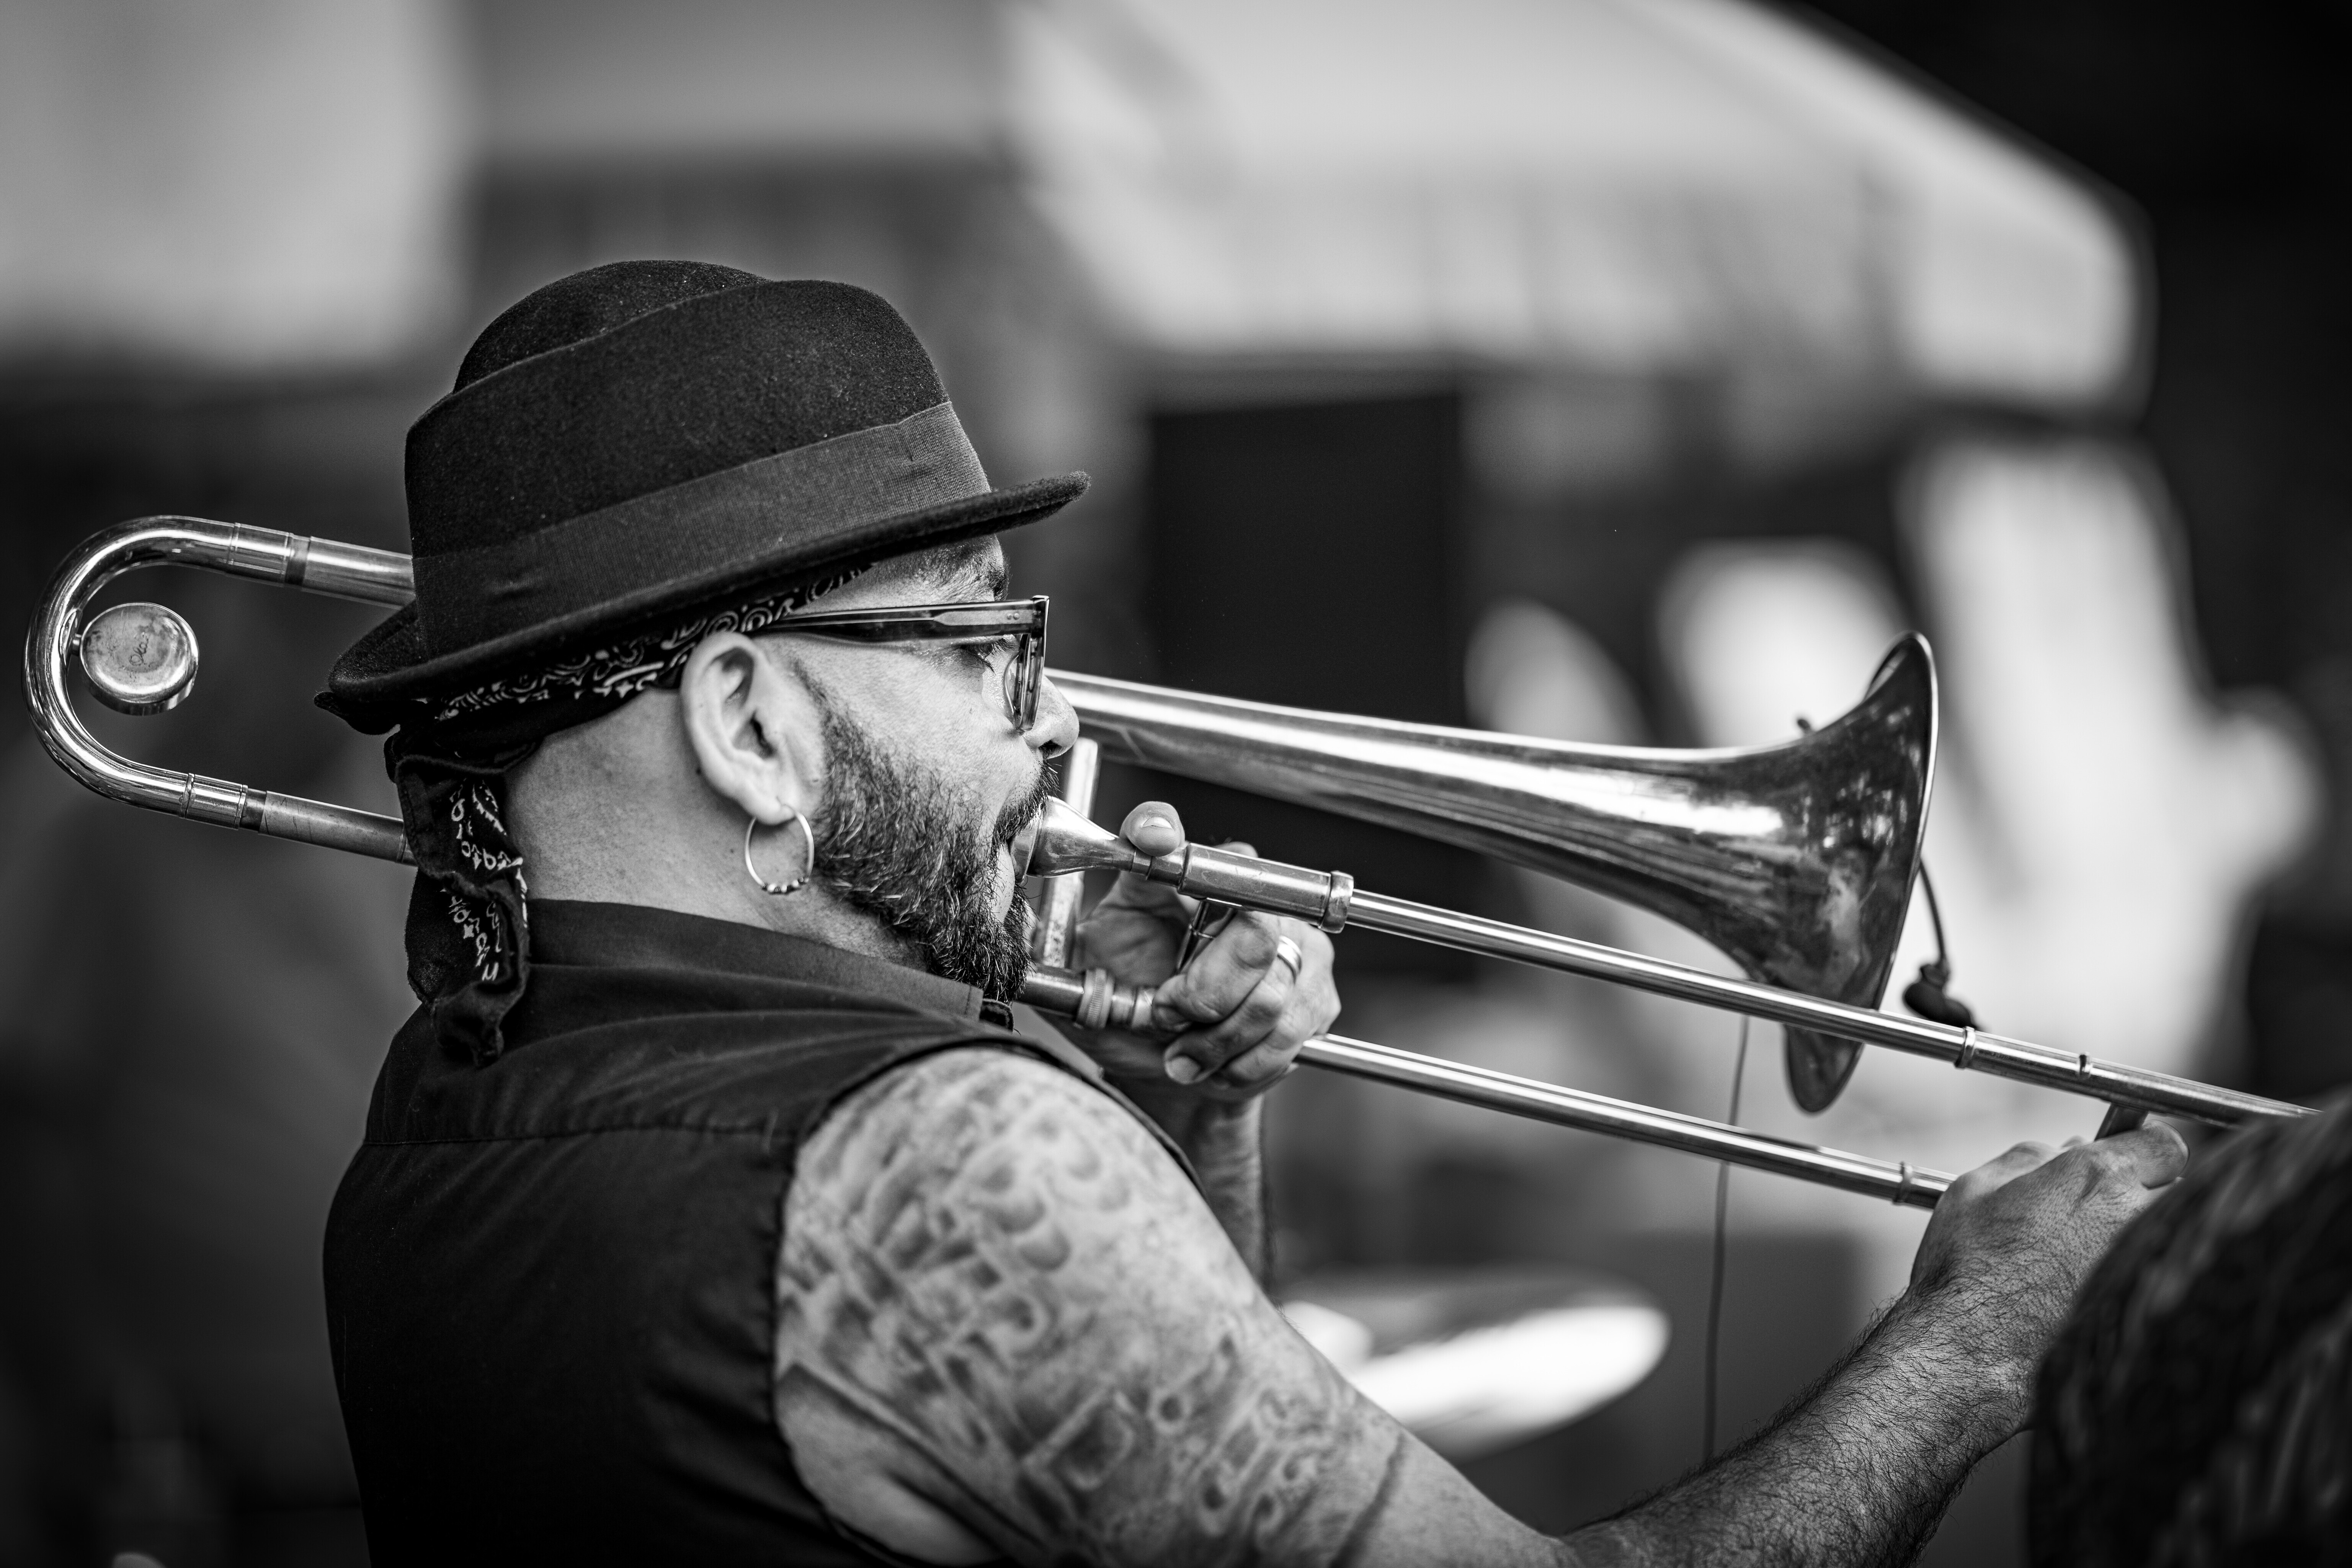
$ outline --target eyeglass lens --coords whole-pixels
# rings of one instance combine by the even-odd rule
[[[1013,639],[1013,648],[1003,676],[1005,708],[1017,731],[1024,734],[1034,726],[1039,700],[1043,663],[1043,637],[1039,634],[1021,633]]]

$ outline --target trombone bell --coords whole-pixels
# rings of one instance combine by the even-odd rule
[[[1759,982],[1850,1005],[1877,1005],[1891,972],[1920,857],[1936,746],[1937,697],[1932,658],[1925,640],[1911,633],[1888,651],[1860,704],[1835,721],[1784,743],[1758,748],[1675,751],[1585,745],[1280,707],[1055,671],[1052,678],[1109,757],[1412,832],[1569,879],[1665,916],[1709,941]],[[1790,1027],[1785,1059],[1791,1097],[1809,1112],[1826,1109],[1851,1078],[1861,1046]]]

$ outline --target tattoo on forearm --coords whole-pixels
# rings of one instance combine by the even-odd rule
[[[967,1051],[929,1058],[852,1097],[805,1145],[787,1206],[778,1281],[777,1399],[827,1398],[892,1438],[953,1494],[929,1500],[1024,1562],[1334,1562],[1375,1501],[1398,1436],[1275,1313],[1183,1175],[1118,1105],[1053,1069],[995,1051]]]

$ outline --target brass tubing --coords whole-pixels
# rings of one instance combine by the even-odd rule
[[[1209,860],[1182,850],[1150,858],[1101,827],[1048,804],[1040,816],[1032,863],[1059,873],[1089,867],[1140,872],[1188,894],[1280,914],[1337,913],[1337,922],[1591,977],[1831,1036],[1885,1047],[2032,1084],[2094,1097],[2119,1105],[2230,1126],[2256,1116],[2289,1117],[2315,1114],[2309,1109],[1931,1020],[1909,1018],[1743,979],[1725,977],[1637,953],[1356,889],[1345,875],[1277,865],[1253,876],[1242,863],[1252,858],[1221,851]]]
[[[1776,1138],[1733,1126],[1343,1037],[1318,1034],[1302,1043],[1297,1059],[1302,1064],[1572,1129],[1609,1135],[1811,1182],[1908,1206],[1931,1209],[1954,1178],[1947,1173]],[[1149,1026],[1150,990],[1115,985],[1100,969],[1078,973],[1043,965],[1031,969],[1020,999],[1039,1009],[1097,1026]]]
[[[1955,1067],[2225,1127],[2253,1118],[2315,1115],[2311,1109],[1930,1020],[1909,1018],[1728,977],[1570,938],[1360,890],[1351,901],[1349,924],[1404,937],[1596,978],[1668,996],[1944,1061]]]
[[[54,760],[74,779],[101,795],[216,826],[300,839],[399,862],[409,858],[400,822],[378,814],[132,762],[101,744],[81,721],[68,697],[67,666],[77,651],[84,606],[112,578],[141,566],[182,564],[385,604],[406,603],[406,557],[194,517],[156,517],[130,521],[95,534],[63,563],[38,607],[26,643],[23,684],[37,731]],[[305,574],[315,560],[322,569],[316,584]]]
[[[1944,1173],[1775,1138],[1733,1126],[1336,1036],[1311,1037],[1302,1047],[1299,1060],[1316,1067],[1554,1124],[1614,1136],[1803,1180],[1909,1206],[1931,1210],[1954,1178]]]
[[[307,593],[397,607],[408,604],[414,596],[412,564],[409,556],[319,538],[299,540],[301,553],[286,581]]]

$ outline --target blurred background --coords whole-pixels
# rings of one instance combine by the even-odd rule
[[[1685,746],[1774,742],[1847,709],[1899,630],[1935,639],[1947,715],[1929,843],[1959,994],[1998,1031],[2293,1098],[2352,1079],[2352,444],[2347,444],[2346,20],[2335,7],[2074,0],[1838,0],[1813,10],[1686,0],[0,0],[0,629],[15,647],[43,581],[73,542],[124,516],[183,511],[401,548],[401,440],[483,322],[535,285],[598,261],[681,256],[877,288],[921,331],[993,476],[1090,470],[1085,501],[1009,542],[1021,590],[1055,594],[1057,665],[1259,700],[1586,741]],[[300,847],[205,832],[86,798],[47,763],[11,702],[0,729],[0,1563],[359,1563],[365,1560],[318,1301],[318,1237],[384,1042],[402,1016],[401,873]],[[1547,1529],[1607,1514],[1698,1461],[1714,1167],[1310,1076],[1276,1097],[1283,1268],[1301,1281],[1573,1267],[1659,1307],[1670,1331],[1646,1379],[1585,1418],[1467,1461],[1480,1486]],[[1727,1113],[1740,1027],[1725,1016],[1356,934],[1340,943],[1349,1032],[1710,1116]],[[102,733],[169,765],[389,808],[374,754],[307,704],[367,611],[208,579],[137,583],[191,615],[207,658],[194,699]],[[1921,1217],[1766,1176],[1731,1178],[1719,1402],[1728,1441],[1804,1386],[1903,1282]],[[1110,769],[1097,815],[1164,792],[1193,827],[1402,893],[1722,967],[1694,937],[1588,893],[1420,842],[1222,791]],[[1740,1113],[1763,1129],[1948,1170],[2095,1125],[2093,1104],[1873,1052],[1829,1113],[1801,1116],[1781,1085],[1776,1029],[1754,1029]],[[2017,1560],[2018,1445],[1981,1467],[1930,1551],[1931,1563]],[[1896,987],[1934,949],[1916,909]]]

